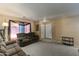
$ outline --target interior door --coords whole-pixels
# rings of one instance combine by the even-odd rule
[[[51,23],[47,23],[46,26],[46,38],[48,39],[52,39],[52,24]]]
[[[52,39],[52,24],[50,23],[46,23],[48,24],[41,24],[41,38],[44,39]]]

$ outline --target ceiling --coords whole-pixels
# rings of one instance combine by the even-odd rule
[[[7,3],[9,4],[5,3],[0,3],[0,14],[3,14],[13,16],[22,17],[20,18],[24,17],[35,20],[37,20],[41,19],[45,17],[48,18],[52,18],[62,16],[69,16],[67,15],[71,16],[69,15],[75,15],[79,14],[79,4],[77,3],[68,3],[70,4],[66,3]]]

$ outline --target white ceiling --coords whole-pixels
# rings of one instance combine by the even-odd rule
[[[55,4],[57,3],[15,3],[17,4],[13,3],[15,4],[9,3],[11,4],[0,4],[0,14],[3,14],[13,16],[23,17],[24,16],[30,19],[36,19],[34,20],[40,19],[44,18],[42,17],[51,18],[61,16],[65,16],[70,15],[68,16],[73,15],[79,14],[79,4],[75,3],[76,4],[71,3],[73,4],[69,3],[71,4],[64,3],[66,4],[62,3],[64,4],[59,3]]]

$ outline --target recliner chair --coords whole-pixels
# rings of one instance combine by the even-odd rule
[[[21,49],[17,43],[13,41],[7,42],[6,43],[2,41],[0,41],[0,56],[26,56],[25,52]],[[27,54],[27,56],[28,56],[28,55]]]

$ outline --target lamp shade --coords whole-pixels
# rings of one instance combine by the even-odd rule
[[[3,26],[8,26],[8,23],[7,22],[3,22],[2,25]]]

